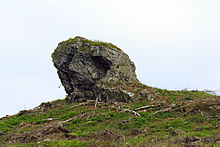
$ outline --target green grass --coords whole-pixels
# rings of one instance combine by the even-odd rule
[[[14,147],[37,147],[41,145],[42,147],[42,145],[52,147],[57,147],[58,145],[60,146],[71,147],[69,146],[74,147],[84,147],[87,143],[88,145],[88,141],[85,141],[81,142],[77,140],[73,139],[75,140],[61,140],[46,142],[47,141],[36,144],[35,142],[33,142],[25,144],[21,144],[17,145],[19,144],[15,145],[17,144],[13,145],[4,145],[5,147],[9,146]]]
[[[203,91],[193,90],[187,91],[189,90],[176,90],[178,91],[169,90],[163,89],[165,90],[159,89],[158,89],[155,91],[161,93],[161,95],[166,96],[180,96],[186,98],[206,98],[212,96],[214,96]]]
[[[110,104],[108,105],[104,105],[100,108],[96,108],[92,105],[86,106],[72,107],[77,104],[66,104],[61,100],[58,101],[50,103],[58,105],[53,109],[43,112],[32,110],[28,113],[20,116],[10,116],[1,120],[0,123],[0,132],[3,131],[8,130],[7,134],[14,133],[33,132],[35,128],[21,127],[20,123],[25,122],[36,126],[41,125],[47,125],[47,118],[52,118],[56,121],[64,121],[74,117],[74,120],[65,123],[65,127],[73,132],[69,134],[75,135],[78,138],[84,138],[86,137],[91,138],[85,141],[76,139],[74,140],[63,140],[62,137],[50,142],[41,142],[41,143],[49,146],[53,146],[58,144],[64,146],[82,146],[94,144],[104,143],[103,141],[92,138],[92,134],[102,134],[105,130],[109,130],[121,136],[125,136],[125,142],[120,142],[120,140],[115,141],[115,144],[125,146],[129,144],[132,146],[140,144],[152,144],[152,139],[157,139],[163,142],[167,142],[166,136],[169,136],[169,128],[171,127],[178,132],[181,137],[183,138],[187,136],[196,136],[201,138],[213,136],[219,129],[216,125],[219,125],[219,113],[213,114],[210,110],[203,115],[198,111],[191,113],[185,113],[177,111],[169,112],[162,112],[154,114],[159,108],[153,108],[143,111],[138,112],[141,117],[134,116],[132,113],[119,111]],[[165,98],[171,104],[176,102],[178,104],[175,108],[181,107],[182,101],[185,106],[185,102],[202,100],[208,98],[210,95],[200,91],[171,91],[158,89],[159,94],[157,98],[160,99]],[[121,107],[121,109],[135,109],[147,105],[151,105],[153,101],[146,100],[145,98],[140,101],[131,102]],[[132,130],[142,130],[141,134],[132,135]],[[20,146],[36,145],[36,143],[25,144],[19,145]],[[185,100],[184,97],[191,97],[192,100],[189,99]],[[5,138],[0,137],[0,142]],[[213,104],[210,104],[213,108]]]
[[[41,143],[41,145],[54,146],[61,145],[59,146],[64,146],[79,147],[83,147],[88,143],[86,142],[80,142],[80,141],[73,139],[75,140],[61,140],[49,142],[43,143]]]
[[[65,48],[70,48],[72,44],[78,42],[79,38],[81,42],[85,43],[89,43],[90,46],[104,46],[114,48],[120,50],[121,50],[120,48],[115,45],[114,44],[100,41],[94,41],[86,39],[82,37],[77,36],[74,38],[70,38],[67,40],[60,43],[60,45],[67,47]],[[83,51],[89,51],[90,49],[90,47],[85,47],[87,48],[83,48]]]

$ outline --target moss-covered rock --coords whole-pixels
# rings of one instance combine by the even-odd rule
[[[116,46],[112,44],[98,41],[93,41],[77,36],[78,37],[61,42],[52,54],[53,62],[58,71],[59,77],[68,95],[68,101],[80,101],[90,99],[95,99],[97,98],[101,101],[107,101],[111,100],[122,101],[127,101],[129,96],[128,94],[124,93],[119,89],[112,90],[109,85],[114,85],[120,82],[125,84],[130,83],[139,83],[135,73],[135,65],[123,51]]]

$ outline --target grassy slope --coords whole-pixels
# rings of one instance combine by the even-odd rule
[[[201,139],[199,144],[220,146],[209,138],[220,137],[220,98],[200,91],[171,91],[151,88],[148,92],[148,96],[141,94],[143,87],[139,87],[131,90],[136,91],[134,101],[129,103],[112,103],[110,104],[100,103],[96,108],[94,103],[86,103],[79,105],[78,103],[68,104],[61,100],[59,100],[49,103],[53,105],[42,111],[40,107],[12,116],[8,116],[0,120],[0,142],[6,146],[10,144],[21,146],[46,145],[51,146],[55,146],[59,144],[61,146],[94,146],[98,145],[111,146],[140,146],[146,144],[149,146],[159,146],[166,145],[179,146],[188,141],[193,140],[195,136]],[[27,133],[35,136],[40,129],[45,127],[69,119],[71,120],[64,123],[65,128],[71,130],[71,133],[66,134],[74,136],[74,139],[68,139],[63,136],[64,132],[54,132],[48,135],[44,135],[33,142],[19,142],[19,140],[12,141],[10,136],[21,135]],[[144,110],[137,110],[140,116],[133,115],[135,113],[123,111],[126,109],[133,110],[148,105],[157,105],[157,107]],[[176,133],[170,134],[171,126]],[[149,95],[152,95],[153,100],[149,100]],[[52,141],[42,141],[49,138]],[[47,119],[49,118],[53,118],[53,120]]]

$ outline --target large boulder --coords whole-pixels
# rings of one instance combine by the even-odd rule
[[[85,38],[77,36],[66,41],[60,42],[52,55],[54,65],[57,69],[58,75],[68,95],[66,101],[71,102],[85,101],[89,99],[97,99],[100,101],[129,101],[130,96],[118,88],[114,86],[120,83],[126,84],[133,83],[139,83],[135,73],[135,67],[134,63],[130,60],[128,55],[124,53],[121,49],[110,43],[101,42],[97,41],[91,41]]]

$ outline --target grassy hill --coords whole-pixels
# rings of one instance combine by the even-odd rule
[[[107,103],[92,101],[92,100],[82,103],[68,103],[64,100],[59,100],[42,104],[34,109],[21,111],[17,114],[12,116],[7,116],[0,119],[0,142],[2,146],[78,146],[166,146],[220,146],[220,97],[208,94],[202,91],[189,91],[185,90],[179,91],[171,91],[148,87],[144,85],[128,85],[120,88],[129,93],[133,98],[129,103],[115,102]]]

